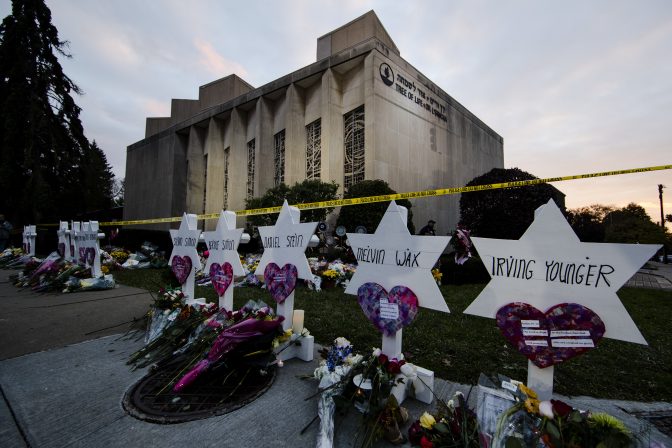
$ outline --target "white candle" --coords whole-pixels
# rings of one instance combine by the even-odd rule
[[[303,331],[304,325],[304,310],[294,310],[293,314],[292,329],[294,334],[299,334]]]

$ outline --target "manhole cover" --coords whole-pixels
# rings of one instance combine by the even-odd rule
[[[135,418],[149,422],[165,424],[186,422],[225,414],[233,411],[253,401],[264,393],[273,383],[276,373],[276,367],[266,367],[264,362],[257,365],[253,363],[242,364],[236,361],[235,367],[230,364],[222,363],[201,376],[197,381],[177,395],[169,384],[186,373],[182,369],[184,358],[179,358],[145,376],[128,390],[123,399],[123,405],[126,411]]]

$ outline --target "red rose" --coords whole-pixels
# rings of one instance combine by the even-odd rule
[[[422,437],[423,437],[423,431],[419,421],[415,421],[410,427],[408,431],[408,435],[409,441],[412,445],[419,445]]]
[[[562,418],[567,417],[573,410],[573,408],[567,404],[559,400],[555,400],[551,399],[551,402],[553,406],[553,410],[555,414]]]
[[[387,355],[383,354],[381,354],[378,359],[380,364],[384,366],[388,361],[388,359]]]
[[[400,373],[400,365],[396,358],[392,360],[387,364],[387,371],[392,374],[396,374]]]
[[[430,441],[427,437],[423,436],[420,441],[420,444],[421,448],[433,448],[434,446],[431,440]]]

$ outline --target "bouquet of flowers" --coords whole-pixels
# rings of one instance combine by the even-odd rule
[[[357,438],[357,445],[364,447],[370,447],[382,438],[396,444],[403,444],[406,440],[399,428],[408,418],[408,412],[399,405],[392,390],[399,385],[405,388],[405,382],[417,379],[414,366],[401,359],[390,358],[381,353],[381,349],[376,349],[367,357],[353,353],[352,347],[346,338],[337,338],[331,347],[323,349],[321,353],[324,359],[312,375],[320,381],[319,387],[318,416],[321,421],[318,436],[317,446],[321,448],[331,447],[333,443],[333,415],[335,410],[345,413],[354,408],[363,414],[361,428]]]
[[[458,224],[457,228],[454,233],[451,242],[455,250],[455,263],[458,265],[463,265],[472,256],[471,252],[472,244],[470,237],[470,231],[466,229],[462,224]]]
[[[202,304],[196,303],[186,304],[182,303],[181,291],[171,290],[164,290],[152,307],[151,316],[146,334],[146,343],[144,347],[132,354],[127,363],[135,369],[144,367],[153,363],[164,361],[193,340],[192,335],[216,310],[215,304]]]
[[[578,410],[559,400],[540,401],[536,393],[522,383],[518,383],[518,389],[513,393],[517,403],[500,416],[496,435],[492,447],[513,448],[538,447],[559,448],[592,447],[630,447],[634,445],[633,437],[621,421],[605,413],[594,413]]]
[[[279,336],[283,337],[287,335],[282,331],[283,316],[276,317],[268,306],[260,307],[253,302],[249,302],[244,308],[234,313],[227,312],[228,320],[220,324],[212,321],[208,324],[215,331],[210,333],[210,338],[206,337],[194,347],[208,346],[207,341],[215,339],[205,353],[199,353],[193,357],[189,354],[188,358],[192,360],[179,371],[188,371],[173,385],[173,392],[179,393],[192,384],[200,376],[209,370],[226,363],[235,353],[245,351],[244,355],[237,357],[241,359],[248,358],[247,362],[254,357],[264,356],[267,360],[274,358],[273,351],[274,340]],[[227,368],[235,368],[237,364],[232,364]],[[268,360],[266,364],[272,364]],[[250,350],[245,350],[246,346]]]
[[[453,398],[446,403],[442,400],[438,400],[437,412],[431,414],[426,412],[415,422],[410,427],[408,433],[409,442],[414,446],[425,448],[443,447],[448,448],[478,448],[482,446],[479,434],[479,427],[476,414],[467,406],[467,400],[461,392],[456,392]]]

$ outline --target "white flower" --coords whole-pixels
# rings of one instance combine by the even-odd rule
[[[278,367],[282,368],[284,366],[284,362],[282,360],[278,360],[277,364],[278,366]]]
[[[450,399],[452,400],[449,400],[447,404],[450,409],[455,409],[455,405],[454,400]]]
[[[374,348],[372,355],[376,357],[379,357],[381,354],[382,353],[380,348]]]
[[[354,365],[362,361],[363,357],[362,355],[358,354],[354,356],[351,353],[345,360],[345,362],[349,365]]]
[[[546,400],[547,401],[541,401],[539,404],[539,413],[543,416],[551,419],[554,418],[553,410],[553,406],[551,402]]]
[[[341,348],[351,346],[350,341],[343,337],[339,337],[334,341],[337,347]]]

